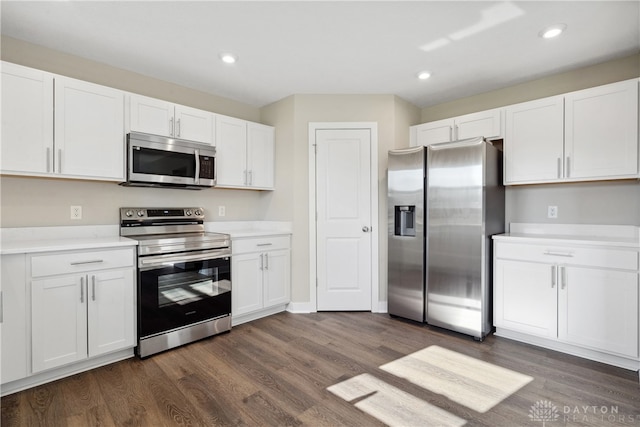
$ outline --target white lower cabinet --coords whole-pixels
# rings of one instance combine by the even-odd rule
[[[134,346],[134,310],[135,290],[133,268],[124,268],[115,270],[99,271],[34,280],[32,284],[32,367],[34,373],[49,369],[121,349]]]
[[[553,348],[621,366],[633,367],[640,362],[639,346],[639,302],[638,249],[613,249],[584,246],[564,246],[537,244],[509,243],[506,237],[495,242],[494,253],[494,323],[497,329],[496,334],[528,341],[537,344],[548,344]]]
[[[234,239],[232,243],[232,320],[234,325],[242,323],[284,310],[290,299],[290,237],[286,236],[268,236],[257,238]]]
[[[0,268],[1,276],[2,305],[1,340],[1,359],[0,382],[3,384],[26,377],[29,371],[27,358],[29,333],[27,319],[27,291],[25,262],[26,256],[22,254],[14,254],[10,255],[2,255]]]

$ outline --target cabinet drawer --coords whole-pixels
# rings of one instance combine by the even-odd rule
[[[282,249],[289,249],[290,245],[290,239],[288,235],[286,236],[267,236],[256,238],[242,239],[232,240],[232,250],[233,254],[268,251]]]
[[[134,255],[132,249],[113,249],[107,250],[52,254],[31,256],[31,277],[37,277],[100,270],[113,268],[134,266]]]
[[[573,265],[619,269],[638,270],[638,252],[633,250],[610,249],[548,245],[533,245],[497,242],[495,254],[497,258],[561,264],[568,265]]]

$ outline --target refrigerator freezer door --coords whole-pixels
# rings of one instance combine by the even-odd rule
[[[409,149],[389,151],[388,180],[388,309],[389,314],[417,321],[424,322],[425,295],[424,274],[424,191],[425,169],[425,147],[418,147]]]
[[[455,144],[443,144],[429,147],[427,174],[427,224],[427,245],[429,252],[427,259],[427,323],[482,338],[485,334],[483,330],[483,321],[485,297],[484,268],[484,198],[483,194],[484,180],[484,162],[485,144],[481,137]]]

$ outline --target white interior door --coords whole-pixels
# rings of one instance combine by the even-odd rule
[[[317,241],[317,310],[371,310],[372,270],[371,255],[372,251],[371,176],[371,129],[317,129],[316,134],[316,195],[317,219],[316,223]]]

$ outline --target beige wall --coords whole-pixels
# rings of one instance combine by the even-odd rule
[[[560,223],[640,225],[640,182],[636,180],[604,182],[539,185],[509,186],[506,190],[506,225],[513,222]],[[628,79],[640,77],[640,54],[630,56],[575,70],[554,75],[498,90],[477,95],[422,109],[421,114],[421,123],[504,106]],[[557,219],[547,219],[547,209],[549,205],[559,206],[559,214]],[[503,141],[506,146],[510,141]]]
[[[497,90],[459,99],[453,101],[422,109],[420,123],[423,123],[470,113],[509,105],[610,83],[633,78],[640,76],[640,54],[634,55],[571,71],[564,72]]]
[[[103,63],[96,62],[15,39],[5,36],[1,36],[0,59],[10,62],[42,70],[131,92],[201,109],[256,122],[260,120],[260,109],[229,99],[209,94],[136,73],[113,67]]]

